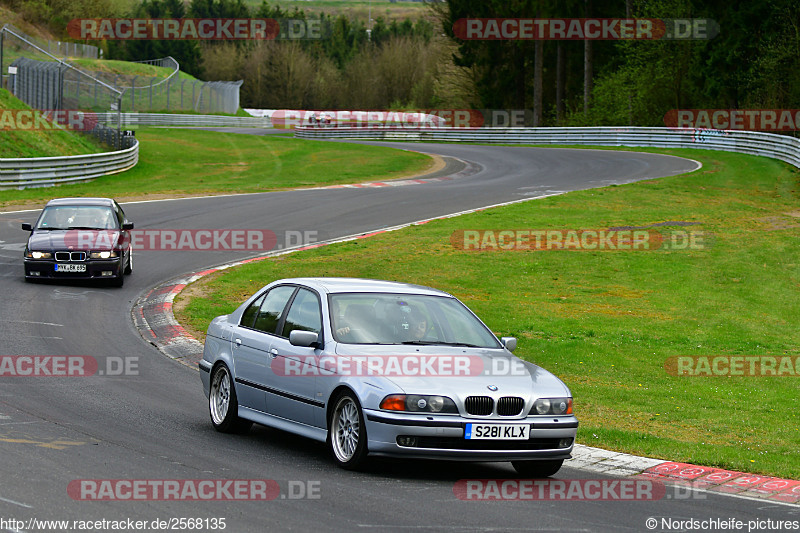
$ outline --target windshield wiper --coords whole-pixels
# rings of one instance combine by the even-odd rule
[[[86,226],[71,226],[67,229],[72,230],[105,230],[105,228],[92,227]]]
[[[480,348],[481,346],[476,345],[467,343],[455,342],[433,341],[429,341],[416,340],[412,341],[405,341],[400,344],[407,345],[439,345],[454,346],[465,347]]]
[[[67,230],[67,228],[54,227],[42,226],[43,227],[39,227],[33,228],[38,231],[41,230],[49,231],[58,230]]]

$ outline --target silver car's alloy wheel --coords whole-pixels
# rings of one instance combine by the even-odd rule
[[[230,399],[231,383],[229,371],[223,366],[219,366],[212,377],[210,389],[209,400],[210,414],[215,425],[222,425],[225,421],[230,405]]]
[[[346,462],[352,459],[355,453],[359,438],[360,424],[357,406],[348,396],[341,398],[335,409],[333,419],[333,448],[337,458],[342,462]]]
[[[364,441],[366,436],[364,430],[359,406],[349,394],[345,394],[337,400],[332,415],[330,440],[331,448],[336,459],[341,466],[353,468],[359,464],[363,458],[365,445]]]
[[[209,396],[209,410],[212,423],[216,430],[225,433],[244,433],[252,426],[252,422],[238,417],[238,403],[233,378],[227,366],[221,363],[213,369],[210,377]]]

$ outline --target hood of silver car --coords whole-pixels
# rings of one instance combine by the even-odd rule
[[[535,397],[564,397],[570,394],[568,388],[554,375],[538,366],[524,361],[503,349],[466,348],[445,346],[365,345],[338,344],[335,356],[350,362],[340,363],[341,367],[362,375],[367,374],[387,379],[408,394],[429,394],[450,395],[454,401],[469,396],[490,396],[496,398],[507,396],[520,396],[526,399],[533,393]]]

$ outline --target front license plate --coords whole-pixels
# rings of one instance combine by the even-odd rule
[[[55,271],[60,272],[86,272],[86,264],[55,264]]]
[[[530,425],[510,424],[480,424],[470,423],[466,424],[465,435],[465,439],[475,440],[476,439],[501,440],[528,440],[530,432]]]

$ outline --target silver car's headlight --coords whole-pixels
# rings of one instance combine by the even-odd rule
[[[396,394],[385,397],[380,404],[381,409],[393,411],[419,412],[430,413],[450,413],[457,414],[458,410],[453,400],[445,396],[433,395],[414,395]]]
[[[542,398],[535,401],[533,406],[528,415],[558,415],[573,414],[573,400],[570,396],[564,398]]]

